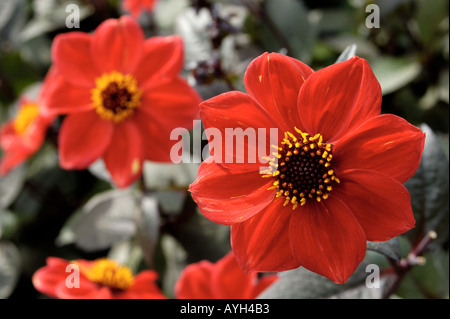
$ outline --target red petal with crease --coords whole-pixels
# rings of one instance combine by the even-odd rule
[[[59,146],[60,164],[63,169],[84,169],[101,157],[110,143],[114,128],[113,122],[102,120],[94,110],[89,112],[77,113],[68,115],[64,120],[61,127],[59,135]]]
[[[347,206],[357,218],[366,235],[366,239],[370,241],[385,241],[402,234],[414,227],[415,222],[411,206],[410,195],[407,189],[399,182],[386,174],[375,171],[358,169],[340,172],[339,178],[341,182],[333,191],[332,196],[336,196],[346,203]]]
[[[351,134],[346,136],[337,142],[333,150],[336,172],[353,168],[374,170],[385,173],[403,183],[413,176],[419,165],[424,145],[425,137],[424,133],[418,128],[410,124],[406,120],[394,115],[379,115],[366,122]]]
[[[39,269],[33,274],[32,279],[33,286],[40,292],[53,298],[57,298],[56,287],[60,281],[65,281],[68,275],[65,271],[67,266],[69,262],[63,259],[55,257],[48,257],[46,260],[46,266]]]
[[[185,267],[181,273],[175,285],[175,295],[177,299],[209,299],[215,295],[213,289],[214,288],[211,281],[212,273],[214,268],[214,264],[207,260],[203,260],[194,264],[191,264]]]
[[[293,256],[290,244],[289,234],[287,228],[293,215],[292,208],[288,206],[284,207],[282,201],[278,200],[273,202],[253,217],[241,223],[231,225],[231,245],[237,261],[241,268],[247,272],[263,272],[282,271],[296,268],[300,265]]]
[[[193,125],[193,119],[197,118],[199,111],[199,105],[201,98],[198,94],[183,78],[176,76],[171,81],[157,87],[143,91],[142,104],[139,109],[140,114],[142,112],[170,129],[181,127],[191,129]]]
[[[287,56],[276,53],[266,53],[253,60],[247,69],[244,80],[246,89],[251,97],[261,105],[266,112],[272,116],[280,128],[286,131],[293,131],[294,126],[299,126],[300,122],[297,107],[297,100],[300,89],[306,80],[314,71],[308,66],[297,60]]]
[[[253,169],[259,171],[259,167],[265,162],[260,157],[271,155],[271,144],[278,145],[278,139],[281,138],[281,133],[276,129],[277,137],[270,137],[271,128],[278,128],[275,123],[265,113],[257,103],[250,97],[246,94],[235,91],[222,94],[200,104],[200,114],[208,139],[210,143],[211,153],[214,158],[214,162],[221,163],[223,167],[245,169]],[[219,142],[213,142],[215,138],[220,138]],[[261,130],[263,138],[258,138]],[[259,147],[259,142],[265,142]],[[214,149],[216,144],[220,149]]]
[[[95,87],[95,78],[100,75],[92,60],[91,54],[92,36],[89,34],[75,31],[67,33],[56,35],[52,45],[52,60],[57,69],[62,75],[65,80],[78,87],[91,88]]]
[[[85,112],[93,109],[90,90],[86,88],[76,86],[69,82],[58,72],[53,79],[53,81],[47,85],[45,95],[43,110],[46,114],[54,115],[70,113]]]
[[[145,270],[138,273],[135,277],[134,284],[126,290],[122,292],[114,294],[114,298],[125,299],[168,299],[162,292],[156,284],[156,280],[158,279],[158,275],[155,271],[151,270]]]
[[[268,191],[267,188],[272,184],[273,180],[261,176],[258,171],[231,171],[218,164],[203,162],[200,166],[197,179],[189,188],[194,200],[196,201],[203,215],[213,221],[222,224],[232,224],[244,221],[250,218],[268,205],[273,199],[275,195],[275,191]]]
[[[143,160],[141,136],[137,128],[133,122],[129,121],[124,121],[115,127],[111,142],[103,156],[104,163],[114,182],[117,187],[122,188],[129,186],[132,183],[139,177],[142,170]]]
[[[157,119],[150,116],[141,111],[139,114],[136,114],[133,120],[141,135],[142,150],[144,159],[157,162],[171,162],[171,151],[173,146],[179,141],[170,139],[171,133],[173,128],[159,123]]]
[[[150,89],[162,81],[169,81],[178,76],[183,67],[184,59],[183,42],[181,37],[177,36],[169,36],[165,37],[153,37],[146,40],[143,46],[143,51],[142,62],[139,68],[135,70],[134,74],[140,86],[143,90]]]
[[[115,71],[126,73],[132,72],[140,61],[142,54],[144,39],[143,31],[137,22],[129,16],[123,16],[119,19],[110,19],[106,20],[96,29],[92,38],[91,55],[94,62],[97,67],[102,73],[106,72]]]
[[[358,57],[354,57],[346,61],[334,64],[316,72],[308,78],[306,82],[301,88],[298,100],[298,109],[304,128],[312,135],[319,133],[323,136],[325,141],[334,142],[344,135],[349,133],[369,118],[380,114],[381,98],[381,88],[367,61]]]
[[[294,212],[290,221],[289,230],[290,245],[295,258],[300,265],[312,271],[328,278],[337,283],[344,283],[356,269],[365,256],[366,246],[366,238],[363,230],[355,217],[347,206],[341,202],[338,198],[331,194],[330,198],[320,203],[307,203],[307,206],[301,207]]]

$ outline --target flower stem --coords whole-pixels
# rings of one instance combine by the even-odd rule
[[[389,298],[395,291],[398,287],[405,276],[411,269],[413,266],[425,264],[425,257],[422,256],[429,245],[437,236],[436,232],[430,230],[427,234],[419,243],[414,249],[412,249],[406,258],[403,258],[399,261],[394,261],[393,259],[389,259],[395,271],[396,276],[394,280],[385,292],[383,296],[384,299]]]

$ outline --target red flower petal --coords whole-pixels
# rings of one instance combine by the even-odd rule
[[[100,74],[93,63],[90,52],[92,36],[86,33],[74,31],[72,32],[56,35],[52,45],[52,59],[54,64],[65,80],[76,86],[88,88],[93,88],[95,85],[95,78]]]
[[[241,223],[231,225],[231,244],[235,256],[238,263],[243,270],[247,272],[263,272],[282,271],[297,268],[300,264],[295,259],[292,253],[290,244],[289,233],[287,229],[293,213],[292,208],[288,206],[282,206],[283,202],[281,200],[273,202],[260,212],[251,218]]]
[[[153,37],[144,41],[142,61],[139,67],[134,72],[134,74],[142,90],[146,90],[161,84],[161,81],[167,81],[177,77],[182,69],[184,61],[183,42],[182,38],[178,36],[168,36],[164,37]]]
[[[271,141],[270,136],[270,128],[276,128],[277,126],[272,120],[251,97],[246,94],[235,91],[222,94],[206,101],[200,104],[200,114],[202,122],[206,129],[206,134],[210,143],[211,153],[216,163],[220,163],[224,167],[244,169],[251,169],[259,171],[259,167],[264,163],[259,157],[269,155],[272,153],[271,146],[273,144],[278,145],[278,140]],[[264,143],[265,149],[262,151],[258,149],[259,139],[259,129],[265,129],[265,138]],[[218,144],[213,144],[222,148],[216,151],[212,146],[215,138],[221,138]],[[250,143],[251,139],[244,136],[245,131],[249,133],[249,136],[253,136],[254,142]],[[221,136],[214,136],[215,132],[210,130],[218,130]],[[245,137],[238,140],[234,135]],[[278,133],[277,139],[281,139],[281,133]]]
[[[286,131],[292,131],[294,126],[298,126],[300,122],[297,107],[298,94],[303,84],[306,80],[314,71],[308,66],[293,58],[276,53],[265,53],[252,61],[248,67],[245,75],[244,82],[249,95],[263,107],[267,113],[274,118],[280,128]]]
[[[212,221],[223,224],[232,224],[247,220],[269,204],[275,196],[275,192],[267,190],[273,181],[262,177],[258,171],[231,171],[215,163],[209,163],[203,162],[200,166],[197,179],[189,188],[194,200],[196,201],[203,215]]]
[[[45,95],[43,99],[43,112],[46,114],[53,115],[70,113],[83,112],[93,109],[90,90],[84,87],[80,87],[72,84],[72,83],[65,80],[64,76],[60,73],[58,73],[49,82],[46,87]]]
[[[110,143],[114,128],[113,122],[103,120],[93,111],[89,112],[77,113],[69,115],[65,118],[62,124],[59,135],[59,145],[60,165],[65,169],[85,169],[102,155]]]
[[[132,72],[140,61],[144,42],[144,35],[142,29],[135,20],[128,16],[123,16],[119,19],[108,19],[98,26],[94,33],[92,40],[91,53],[92,59],[99,70],[103,73],[113,71],[117,71],[125,73]]]
[[[199,111],[199,105],[201,98],[198,94],[183,78],[177,76],[170,81],[157,87],[143,91],[142,104],[139,109],[139,112],[143,112],[150,116],[157,121],[171,130],[180,127],[191,129],[193,125],[193,120],[197,118]]]
[[[134,123],[138,126],[140,134],[143,136],[142,140],[143,146],[144,158],[152,161],[163,162],[171,162],[170,152],[173,146],[180,141],[171,139],[171,133],[174,128],[185,128],[189,130],[193,127],[193,120],[197,117],[198,111],[198,105],[201,99],[197,93],[187,83],[184,79],[178,77],[169,82],[144,92],[141,105],[138,109],[133,119]],[[177,91],[177,95],[172,93]]]
[[[369,65],[364,59],[354,57],[344,62],[337,63],[318,71],[309,77],[301,89],[298,101],[298,109],[304,128],[312,135],[319,133],[323,136],[325,141],[332,142],[347,134],[368,119],[380,114],[381,96],[381,88]]]
[[[357,218],[366,235],[366,239],[370,241],[385,241],[404,233],[414,227],[415,222],[411,206],[409,191],[399,182],[386,174],[374,171],[356,169],[358,170],[349,170],[341,172],[339,176],[341,183],[333,189],[331,196],[335,196],[345,202],[347,206]]]
[[[181,273],[175,285],[175,295],[177,299],[211,299],[215,295],[213,289],[213,285],[211,281],[211,277],[214,266],[211,262],[204,260],[193,264],[191,264],[185,267]]]
[[[65,278],[55,285],[56,298],[63,299],[112,299],[112,294],[110,289],[106,287],[103,287],[89,280],[82,274],[80,274],[79,279],[79,287],[75,287],[67,286],[65,280],[69,274],[64,272]]]
[[[351,134],[346,136],[336,143],[333,151],[335,162],[335,167],[337,171],[354,168],[369,169],[382,172],[396,179],[402,183],[409,179],[416,171],[419,165],[424,145],[425,136],[423,132],[403,119],[394,115],[380,115],[369,120]]]
[[[111,176],[116,186],[120,188],[127,187],[139,177],[142,170],[143,160],[141,137],[137,128],[133,122],[129,121],[124,121],[116,126],[110,143],[103,157],[105,165]]]
[[[137,127],[141,136],[142,150],[144,159],[159,162],[171,162],[170,152],[173,145],[177,143],[177,141],[170,141],[170,133],[172,129],[157,122],[157,120],[141,111],[140,113],[135,115],[133,122]]]
[[[46,130],[49,124],[47,120],[43,118],[37,118],[34,123],[31,123],[24,135],[18,135],[13,126],[12,120],[4,124],[0,129],[0,145],[4,152],[0,162],[0,175],[4,175],[6,174],[16,167],[21,164],[37,151],[43,144],[45,138]]]
[[[46,260],[46,266],[39,269],[33,274],[32,279],[33,286],[40,292],[53,298],[57,298],[56,286],[62,281],[64,282],[69,274],[65,272],[67,266],[69,262],[63,259],[55,257],[48,257]]]
[[[127,290],[115,295],[114,297],[122,299],[165,299],[167,298],[162,292],[156,284],[156,280],[158,279],[158,275],[155,271],[151,270],[144,270],[135,276],[134,284],[129,288]]]
[[[309,270],[326,277],[337,283],[344,283],[364,258],[366,249],[366,240],[364,232],[357,220],[348,207],[344,204],[332,193],[328,199],[320,203],[308,203],[293,213],[289,227],[289,235],[292,251],[298,263]]]
[[[212,273],[211,283],[215,292],[216,298],[225,299],[251,299],[255,298],[265,289],[271,284],[279,278],[275,275],[268,275],[258,279],[258,273],[253,273],[249,274],[244,272],[239,266],[233,253],[230,252],[219,260],[216,263]]]

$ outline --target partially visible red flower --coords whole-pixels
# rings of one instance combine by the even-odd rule
[[[19,101],[18,112],[14,118],[3,125],[0,129],[0,146],[4,152],[2,159],[0,161],[0,175],[4,175],[9,173],[13,169],[27,160],[31,156],[38,151],[44,142],[47,130],[54,120],[55,116],[47,114],[44,110],[46,102],[46,95],[56,75],[54,69],[50,69],[41,87],[37,98],[32,100],[26,96],[22,96]]]
[[[94,33],[72,32],[56,35],[52,47],[52,59],[59,76],[49,95],[48,112],[67,115],[62,124],[59,135],[59,147],[60,165],[65,169],[85,169],[98,159],[102,159],[114,182],[119,187],[127,187],[140,176],[144,160],[163,162],[170,162],[170,150],[176,142],[169,139],[172,129],[180,127],[191,129],[198,114],[198,105],[201,100],[199,95],[179,74],[183,66],[183,42],[179,36],[144,38],[144,34],[137,22],[127,15],[117,19],[108,19],[98,26]]]
[[[253,163],[238,155],[238,151],[227,147],[228,143],[222,140],[222,149],[211,151],[213,161],[201,163],[196,181],[190,186],[190,190],[202,213],[213,221],[231,226],[231,246],[239,264],[246,272],[263,271],[278,272],[303,266],[338,283],[344,283],[364,258],[366,250],[366,241],[386,241],[413,228],[415,223],[408,191],[402,184],[412,176],[418,168],[426,136],[421,130],[396,115],[381,114],[381,88],[367,61],[358,57],[322,69],[316,72],[298,60],[275,53],[265,53],[253,61],[247,69],[244,80],[248,94],[240,92],[228,92],[201,103],[200,114],[204,127],[220,130],[222,138],[227,137],[227,129],[266,129],[266,149],[259,149],[245,140],[245,144],[240,146],[249,153],[257,150],[257,155],[266,154]],[[270,128],[275,128],[279,139],[271,142]],[[223,154],[234,155],[231,164],[219,157]]]
[[[271,274],[258,277],[257,273],[248,274],[243,272],[239,266],[232,252],[230,252],[215,263],[205,260],[188,265],[181,273],[175,285],[175,296],[179,299],[254,299],[264,290],[278,279],[278,275]]]
[[[53,298],[64,299],[167,299],[156,283],[159,274],[152,270],[145,270],[134,276],[128,267],[120,265],[116,262],[107,258],[103,258],[92,261],[81,259],[70,261],[55,257],[47,257],[46,266],[39,269],[33,274],[32,281],[35,288],[40,292]]]
[[[123,0],[122,5],[123,9],[126,11],[130,12],[132,16],[136,19],[140,17],[140,16],[143,11],[147,11],[151,12],[153,9],[156,2],[156,0]]]

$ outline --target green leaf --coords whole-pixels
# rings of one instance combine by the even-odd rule
[[[194,214],[191,215],[189,219],[182,221],[171,226],[172,234],[182,245],[188,254],[189,262],[193,262],[199,260],[206,259],[214,261],[222,257],[231,250],[229,239],[229,226],[218,224],[211,221],[206,218],[196,209]]]
[[[368,263],[361,263],[355,272],[345,284],[336,284],[327,278],[312,272],[302,267],[280,273],[280,279],[269,287],[257,297],[260,299],[316,299],[331,298],[335,299],[346,298],[380,298],[384,289],[383,282],[380,281],[380,288],[368,288],[365,284],[366,279],[371,272],[367,270]]]
[[[448,226],[449,220],[449,161],[442,147],[439,139],[433,131],[428,125],[424,124],[419,127],[426,133],[425,146],[423,152],[420,165],[414,176],[408,181],[405,184],[411,195],[411,202],[416,222],[416,227],[408,232],[409,238],[414,242],[422,236],[432,230],[436,232],[438,236],[434,243],[442,243],[448,240],[449,232]]]
[[[448,0],[420,0],[417,1],[418,7],[416,20],[419,31],[419,35],[425,46],[429,47],[433,45],[435,40],[439,39],[440,41],[441,36],[438,31],[441,24],[444,19],[448,19]],[[448,20],[447,22],[447,29],[448,27]]]
[[[381,86],[382,94],[385,95],[394,92],[410,83],[417,78],[421,71],[422,67],[418,60],[415,58],[385,56],[381,56],[371,63],[371,67]]]
[[[269,28],[267,22],[263,21],[261,27],[259,40],[263,42],[268,50],[273,51],[278,51],[283,48],[288,50],[287,54],[296,58],[305,63],[310,63],[314,43],[316,38],[316,33],[308,18],[308,10],[304,4],[300,1],[292,0],[270,0],[266,2],[265,13],[269,19],[274,23],[273,27]],[[281,36],[285,39],[280,39]]]
[[[77,246],[86,251],[96,251],[109,248],[112,244],[129,238],[136,233],[136,225],[135,221],[137,200],[136,195],[131,189],[124,190],[112,190],[100,193],[91,198],[77,214],[68,227],[72,231],[74,241]],[[66,240],[71,237],[66,234]]]
[[[92,14],[94,11],[93,6],[82,4],[82,2],[77,0],[45,0],[47,1],[33,0],[33,8],[34,14],[33,18],[29,20],[18,36],[21,42],[26,42],[33,38],[61,28],[66,28],[66,19],[70,14],[70,12],[66,12],[66,7],[70,4],[76,5],[79,7],[80,21]]]
[[[5,208],[9,206],[15,199],[19,193],[25,181],[26,171],[25,167],[22,164],[14,169],[8,174],[6,176],[0,177],[0,208]]]
[[[144,162],[143,175],[146,187],[153,190],[167,190],[175,188],[187,189],[190,184],[194,182],[197,176],[198,169],[200,164],[198,163],[178,163],[180,164],[148,162]]]
[[[0,241],[0,299],[8,298],[15,288],[21,272],[21,258],[20,253],[16,246],[12,243],[7,241]]]
[[[436,250],[428,252],[424,255],[426,261],[424,265],[415,266],[405,277],[395,292],[395,295],[404,298],[414,299],[431,298],[448,298],[449,294],[449,253],[440,249],[436,249]]]
[[[142,249],[144,259],[147,265],[152,268],[154,267],[153,257],[158,241],[159,237],[160,219],[158,205],[158,201],[156,197],[146,195],[141,198],[141,202],[137,209],[136,223],[137,227],[137,239]]]
[[[16,35],[18,31],[22,28],[25,22],[26,18],[26,5],[25,0],[2,0],[0,3],[0,43],[3,39],[11,41],[14,45],[17,39]]]
[[[384,242],[372,242],[368,241],[367,244],[367,249],[378,252],[386,256],[395,260],[400,260],[401,256],[401,252],[398,238],[396,237],[392,239]]]

